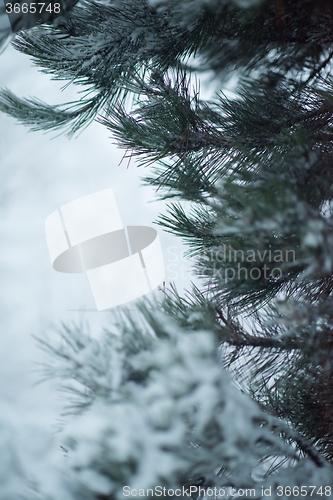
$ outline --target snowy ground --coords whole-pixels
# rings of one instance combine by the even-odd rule
[[[125,161],[119,165],[123,154],[113,144],[105,127],[94,123],[77,138],[70,140],[63,136],[55,137],[56,133],[47,134],[32,132],[5,115],[0,115],[0,168],[2,181],[0,185],[0,239],[0,273],[1,277],[0,304],[0,360],[2,420],[13,424],[12,431],[21,453],[30,447],[23,444],[28,436],[51,433],[61,407],[54,381],[35,386],[40,377],[37,363],[47,362],[47,356],[37,348],[33,335],[39,335],[46,331],[50,334],[61,322],[80,321],[82,313],[69,311],[75,309],[92,309],[94,305],[90,290],[84,275],[67,275],[54,271],[51,266],[47,249],[44,228],[45,220],[50,213],[63,204],[86,195],[112,186],[124,224],[133,224],[151,225],[164,206],[163,202],[148,203],[157,197],[152,189],[140,186],[140,177],[147,173],[137,168],[133,160],[128,168]],[[61,82],[51,82],[46,75],[39,74],[27,58],[9,47],[0,58],[0,87],[6,87],[21,97],[36,96],[50,103],[64,102],[73,99],[74,91],[60,92]],[[189,267],[181,261],[183,248],[177,238],[164,234],[157,228],[161,238],[167,272],[166,281],[175,280],[180,287],[188,285],[188,274],[182,267]],[[84,318],[88,320],[95,335],[111,320],[108,312],[86,312]],[[0,464],[0,475],[6,475],[6,467]]]

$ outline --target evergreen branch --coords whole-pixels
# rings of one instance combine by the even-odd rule
[[[232,346],[239,347],[257,347],[266,349],[289,350],[293,350],[301,348],[296,340],[292,339],[279,339],[269,338],[257,336],[252,336],[239,331],[233,332],[233,337],[225,336],[226,332],[224,328],[222,328],[217,330],[225,342]],[[230,331],[227,332],[230,334]]]
[[[290,350],[301,349],[304,345],[304,341],[300,341],[300,339],[295,336],[294,338],[290,336],[285,338],[265,337],[258,335],[251,335],[241,328],[239,324],[236,325],[225,317],[221,309],[216,308],[217,319],[221,322],[217,324],[217,332],[223,342],[227,342],[228,344],[238,348],[245,347],[257,347],[265,349],[273,349],[286,351]]]
[[[11,116],[16,118],[23,124],[32,126],[32,131],[43,130],[55,130],[65,126],[70,127],[68,134],[71,136],[80,128],[84,125],[88,125],[95,117],[100,107],[107,97],[101,93],[96,95],[90,99],[83,99],[78,102],[67,103],[62,110],[59,106],[49,105],[37,99],[21,99],[12,94],[9,90],[3,89],[0,95],[0,110]]]
[[[212,229],[214,226],[214,212],[209,208],[200,205],[192,207],[190,215],[186,215],[185,211],[181,204],[177,203],[167,205],[167,213],[171,214],[169,216],[161,214],[155,223],[165,228],[166,231],[179,236],[183,237],[186,242],[190,242],[193,249],[187,253],[190,256],[200,255],[213,245],[218,243],[219,238],[212,234]]]
[[[333,56],[333,50],[331,50],[328,55],[316,69],[315,67],[311,73],[304,83],[304,85],[306,85],[313,79],[317,76],[319,76],[321,71],[329,64]]]
[[[282,432],[287,439],[290,439],[296,443],[300,450],[314,462],[316,466],[320,468],[324,467],[327,463],[323,457],[309,441],[303,436],[293,429],[288,425],[279,419],[275,417],[270,417],[270,421],[273,422],[272,429],[274,431]]]
[[[183,238],[189,246],[187,256],[195,256],[194,270],[203,281],[202,291],[195,287],[182,298],[173,286],[165,291],[161,304],[141,302],[135,315],[125,311],[115,326],[118,336],[107,333],[103,340],[92,340],[79,328],[65,328],[60,346],[41,340],[41,347],[54,355],[55,361],[45,369],[44,376],[58,376],[72,397],[67,409],[80,415],[70,428],[64,448],[70,457],[71,474],[84,486],[77,497],[119,498],[124,484],[167,485],[189,484],[255,486],[256,472],[263,473],[262,484],[331,484],[333,451],[333,336],[332,319],[333,270],[332,203],[333,102],[332,81],[326,75],[332,63],[333,13],[330,1],[298,0],[273,3],[248,0],[245,10],[238,0],[126,0],[81,0],[67,16],[15,36],[14,47],[33,58],[34,63],[54,78],[85,86],[84,98],[59,106],[50,106],[35,99],[18,99],[5,90],[0,99],[0,109],[38,130],[70,128],[72,134],[95,118],[110,129],[126,157],[137,157],[140,165],[152,165],[152,173],[144,180],[157,188],[163,198],[179,197],[180,203],[170,204],[156,222],[166,230]],[[239,80],[230,99],[221,90],[211,102],[201,100],[198,84],[192,87],[191,67],[212,70],[220,85],[234,77]],[[186,212],[180,201],[191,201],[191,209]],[[133,96],[132,108],[126,97]]]

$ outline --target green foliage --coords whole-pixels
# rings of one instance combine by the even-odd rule
[[[64,378],[74,377],[85,389],[79,393],[79,411],[88,410],[99,397],[107,416],[115,404],[118,417],[133,426],[136,405],[145,434],[149,428],[138,395],[149,405],[150,384],[157,382],[166,399],[179,409],[174,425],[183,428],[182,447],[173,440],[174,464],[164,476],[157,465],[151,484],[162,478],[166,485],[179,484],[203,476],[216,485],[239,468],[239,440],[228,444],[236,450],[232,457],[224,447],[223,426],[233,432],[219,415],[215,384],[211,379],[206,388],[216,396],[185,406],[192,389],[188,387],[178,398],[168,383],[192,380],[196,364],[204,371],[211,362],[217,370],[227,367],[242,390],[260,405],[259,427],[270,423],[284,444],[257,455],[247,441],[249,455],[257,457],[272,485],[280,465],[287,464],[283,475],[290,484],[301,484],[308,477],[320,482],[333,456],[333,412],[332,389],[333,378],[332,323],[333,263],[332,200],[333,196],[332,143],[333,100],[331,70],[333,9],[330,1],[297,0],[271,1],[212,1],[137,0],[106,2],[85,0],[75,5],[69,18],[16,35],[14,47],[32,57],[37,66],[55,78],[84,86],[82,100],[60,106],[49,106],[35,99],[18,99],[8,91],[1,92],[0,109],[38,130],[65,128],[72,135],[95,118],[112,132],[120,147],[152,171],[144,180],[155,187],[161,198],[170,200],[166,214],[161,214],[156,223],[185,240],[203,286],[181,297],[172,285],[161,303],[152,309],[141,307],[146,329],[153,337],[145,337],[132,317],[118,325],[124,340],[93,347],[83,369],[76,356],[90,344],[87,338],[82,346],[71,329],[65,339],[71,352],[50,346],[62,363]],[[126,444],[135,442],[136,455],[121,462],[119,443],[113,441],[116,431],[105,426],[97,437],[98,448],[88,465],[112,481],[104,483],[109,496],[116,494],[122,480],[132,481],[138,470],[139,447],[149,453],[140,439],[124,436]],[[219,87],[216,95],[209,100],[202,100],[196,76],[209,69]],[[98,377],[111,371],[108,360],[116,351],[123,369],[117,378],[119,403],[113,400],[112,377],[100,384]],[[188,416],[212,411],[203,428]],[[245,407],[235,396],[234,404],[253,433],[246,414]],[[79,464],[80,437],[73,446],[74,468]],[[204,351],[214,344],[204,363],[195,347],[197,341]],[[176,374],[167,363],[172,361],[180,369]],[[113,436],[109,448],[103,444],[108,435]],[[181,201],[191,202],[187,211]],[[291,457],[301,463],[294,468]],[[232,94],[225,88],[233,82]],[[121,424],[116,432],[126,433]]]

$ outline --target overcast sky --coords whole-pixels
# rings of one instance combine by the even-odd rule
[[[41,377],[36,371],[38,362],[45,362],[48,357],[36,347],[36,343],[32,336],[46,332],[50,335],[61,322],[80,321],[82,313],[68,311],[72,309],[91,309],[95,307],[89,286],[84,275],[59,273],[52,269],[46,243],[44,224],[49,214],[64,204],[86,195],[112,187],[125,225],[151,225],[165,206],[164,202],[149,203],[157,197],[153,189],[140,186],[140,178],[149,172],[139,169],[133,160],[128,167],[126,160],[119,165],[123,154],[114,144],[107,129],[95,122],[77,138],[69,140],[64,136],[55,137],[57,133],[31,132],[11,118],[0,113],[0,164],[2,181],[0,185],[0,233],[1,243],[0,254],[1,296],[0,311],[1,324],[0,351],[1,400],[13,414],[19,413],[46,426],[54,424],[59,408],[53,383],[32,386]],[[50,81],[49,77],[38,72],[27,57],[9,47],[0,57],[0,87],[6,87],[21,97],[35,96],[49,103],[60,103],[75,98],[75,89],[61,93],[61,82]],[[178,238],[164,233],[155,226],[159,232],[166,266],[167,283],[178,275],[177,283],[180,287],[188,285],[188,274],[181,268],[189,266],[181,261],[183,248]],[[98,335],[110,320],[110,313],[87,312],[83,317],[89,321],[94,335]]]

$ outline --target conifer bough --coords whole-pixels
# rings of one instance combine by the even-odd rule
[[[160,303],[140,304],[141,322],[129,314],[118,322],[118,338],[110,332],[101,340],[93,340],[80,328],[65,328],[58,345],[43,338],[40,345],[56,357],[46,375],[60,377],[73,391],[70,410],[79,414],[62,433],[70,479],[64,488],[71,499],[123,499],[123,486],[139,491],[160,486],[175,490],[192,485],[254,491],[252,498],[285,498],[333,498],[333,216],[332,207],[333,185],[333,82],[331,77],[333,52],[333,5],[331,1],[297,0],[155,0],[101,1],[81,0],[65,16],[17,33],[12,44],[54,78],[83,86],[84,94],[78,101],[51,106],[35,98],[17,98],[8,89],[1,92],[0,109],[35,130],[64,130],[71,136],[95,119],[110,129],[127,157],[136,157],[139,165],[149,165],[151,174],[144,181],[157,187],[161,197],[172,201],[156,223],[187,241],[201,285],[181,297],[171,284]],[[217,94],[204,101],[195,76],[209,72],[217,87]],[[223,92],[233,81],[232,94]],[[189,201],[191,209],[185,210],[182,201]]]

